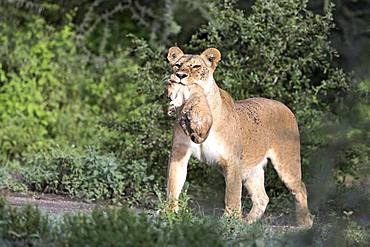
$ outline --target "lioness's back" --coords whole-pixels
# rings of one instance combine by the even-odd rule
[[[299,152],[299,133],[297,123],[294,115],[288,107],[277,101],[264,98],[251,98],[235,102],[235,107],[239,117],[245,144],[247,148],[246,155],[252,158],[251,152],[255,155],[255,159],[265,155],[268,150],[283,146],[291,149],[292,152]],[[253,146],[253,151],[249,149]]]
[[[291,110],[286,106],[280,102],[274,100],[263,98],[251,98],[243,100],[237,101],[236,100],[235,105],[236,109],[240,118],[241,122],[248,123],[252,125],[251,127],[263,127],[260,125],[267,125],[266,127],[272,131],[275,131],[277,127],[289,128],[298,129],[295,117]]]

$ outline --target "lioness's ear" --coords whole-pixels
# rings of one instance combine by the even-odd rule
[[[180,48],[178,47],[171,47],[168,52],[167,57],[168,60],[171,65],[175,64],[175,63],[180,57],[184,55],[184,54]]]
[[[208,48],[201,54],[201,58],[202,56],[206,61],[210,63],[211,67],[215,69],[217,64],[221,59],[221,54],[219,50],[215,48]]]

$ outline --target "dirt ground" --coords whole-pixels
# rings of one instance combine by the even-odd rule
[[[4,192],[0,193],[5,197],[10,206],[17,207],[21,207],[27,204],[30,204],[37,207],[42,213],[61,215],[67,213],[82,212],[86,212],[88,213],[92,211],[96,204],[79,201],[70,199],[62,196],[50,194],[43,194],[33,193],[23,194],[8,192]]]

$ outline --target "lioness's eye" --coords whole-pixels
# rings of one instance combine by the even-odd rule
[[[192,68],[197,69],[201,67],[201,65],[193,65]]]
[[[181,64],[175,64],[173,67],[174,70],[178,70],[181,66]]]

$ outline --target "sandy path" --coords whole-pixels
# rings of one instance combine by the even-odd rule
[[[37,207],[40,211],[49,214],[55,214],[60,215],[66,213],[81,212],[91,212],[96,205],[97,204],[83,202],[66,198],[62,196],[53,195],[25,194],[27,195],[22,194],[12,193],[5,193],[4,196],[10,206],[17,207],[21,207],[27,204],[30,204]]]

